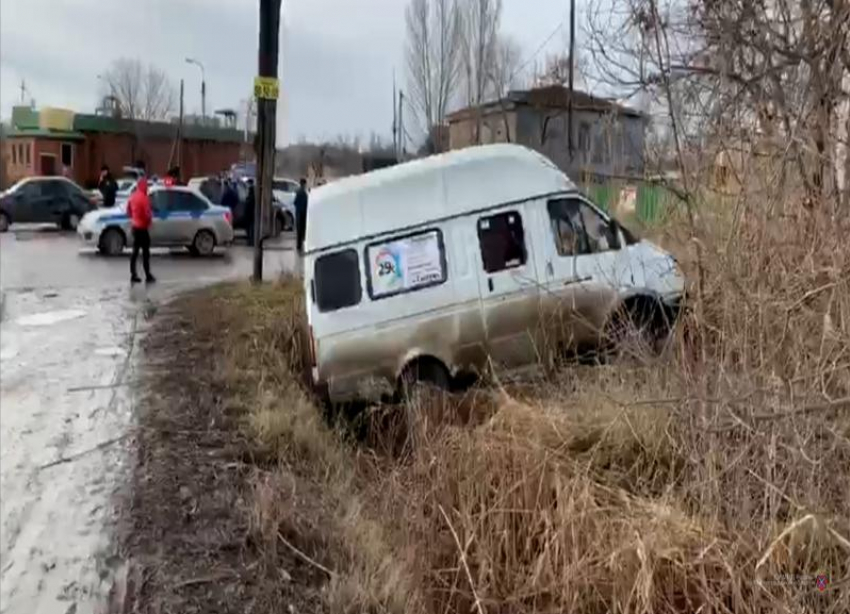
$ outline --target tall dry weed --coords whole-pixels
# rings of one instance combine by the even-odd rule
[[[257,477],[254,529],[274,561],[275,548],[285,548],[278,534],[327,569],[327,602],[333,611],[653,613],[696,612],[772,613],[777,612],[850,612],[850,247],[848,232],[816,209],[799,208],[796,217],[774,215],[775,206],[734,203],[728,208],[705,209],[696,229],[672,220],[666,239],[694,284],[669,352],[662,357],[596,367],[568,366],[520,391],[475,389],[459,397],[424,398],[422,404],[369,410],[367,436],[357,443],[324,421],[301,376],[301,295],[294,282],[268,294],[242,288],[236,301],[249,321],[227,334],[234,342],[226,362],[244,367],[231,374],[233,385],[246,400],[249,431],[279,465]]]
[[[417,553],[418,584],[432,612],[850,612],[850,257],[849,233],[817,210],[800,210],[798,217],[774,217],[755,207],[704,214],[699,233],[688,240],[701,242],[701,288],[691,288],[689,308],[677,328],[674,356],[642,366],[568,367],[519,402],[504,394],[484,424],[434,429],[420,424],[412,456],[391,471],[389,503],[400,517],[399,538]],[[682,263],[693,281],[698,267],[686,242]]]

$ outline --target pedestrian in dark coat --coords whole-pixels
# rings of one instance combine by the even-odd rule
[[[253,246],[255,241],[255,207],[256,205],[254,185],[251,181],[248,185],[248,191],[245,204],[245,223],[248,241],[248,246]]]
[[[308,202],[307,181],[303,177],[300,181],[300,187],[296,194],[294,201],[294,206],[296,217],[296,237],[297,249],[299,254],[303,253],[304,242],[306,230]]]
[[[229,179],[225,180],[223,192],[221,200],[221,204],[231,210],[235,217],[236,210],[238,207],[239,201],[239,197],[234,185]]]
[[[108,166],[106,165],[102,165],[98,189],[101,193],[103,197],[103,206],[107,208],[112,207],[115,205],[118,188],[117,183],[113,177]]]

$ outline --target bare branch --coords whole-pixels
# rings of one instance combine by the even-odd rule
[[[115,61],[105,75],[105,79],[110,89],[110,93],[117,101],[123,117],[152,121],[166,119],[174,111],[176,96],[175,89],[164,72],[152,65],[144,66],[140,60],[122,58]]]

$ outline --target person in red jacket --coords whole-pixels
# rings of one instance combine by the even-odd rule
[[[128,213],[131,219],[133,239],[133,246],[130,264],[131,272],[131,283],[138,283],[142,281],[136,274],[136,264],[139,250],[142,250],[143,266],[147,282],[152,283],[156,281],[150,271],[150,237],[149,230],[152,223],[152,210],[148,190],[147,179],[143,177],[138,180],[137,186],[128,202]]]

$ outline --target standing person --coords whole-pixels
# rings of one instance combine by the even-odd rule
[[[296,194],[294,201],[294,205],[296,217],[296,236],[297,250],[299,254],[303,254],[303,247],[306,229],[308,201],[308,195],[306,187],[307,183],[306,178],[300,178],[300,187]]]
[[[167,187],[172,187],[180,184],[180,168],[176,166],[169,169],[164,180],[164,185]]]
[[[142,249],[143,266],[147,283],[152,283],[156,281],[150,270],[150,237],[149,230],[152,223],[152,213],[150,200],[148,193],[147,177],[143,176],[138,180],[137,186],[128,203],[128,213],[131,218],[133,241],[133,246],[130,264],[131,274],[131,283],[141,283],[136,271],[136,264],[139,250]]]
[[[255,204],[256,206],[254,185],[253,181],[248,181],[248,191],[245,203],[245,209],[244,214],[248,245],[253,247],[255,240]]]
[[[112,207],[115,205],[118,188],[116,181],[114,179],[108,166],[104,164],[101,169],[100,179],[98,185],[98,189],[101,193],[103,197],[103,207],[108,208]]]
[[[225,179],[224,182],[223,191],[221,199],[221,205],[227,207],[232,212],[235,217],[239,202],[239,198],[238,193],[230,179]]]

